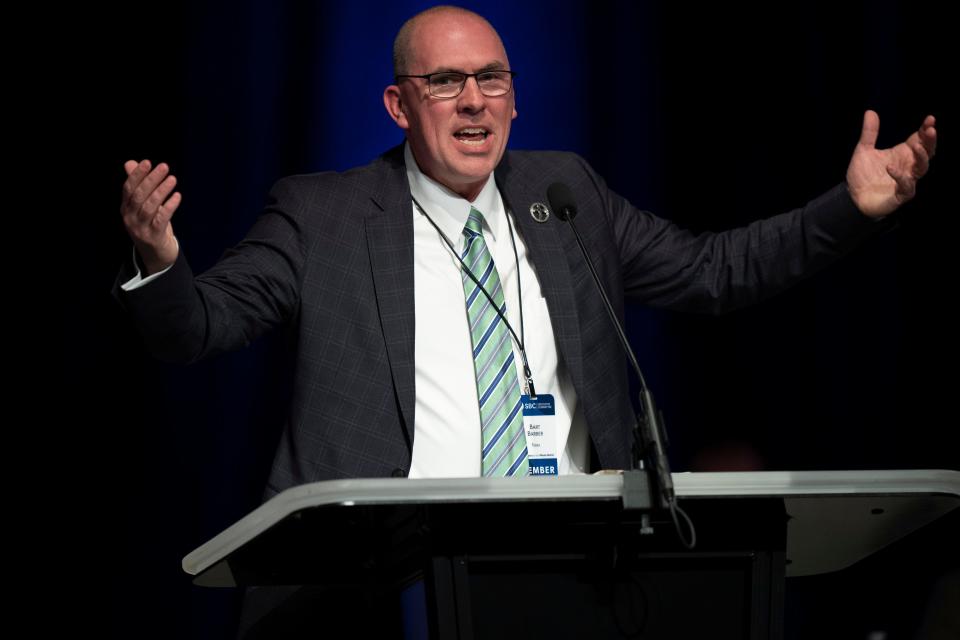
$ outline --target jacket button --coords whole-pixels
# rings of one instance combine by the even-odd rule
[[[407,471],[401,468],[396,468],[392,471],[391,476],[396,478],[399,477],[407,477]]]

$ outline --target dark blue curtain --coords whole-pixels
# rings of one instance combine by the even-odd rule
[[[796,207],[841,181],[866,107],[880,112],[882,147],[902,141],[930,111],[940,117],[941,153],[896,232],[877,239],[840,264],[762,305],[720,317],[689,316],[629,307],[629,334],[666,415],[674,470],[902,468],[958,468],[952,349],[956,345],[949,308],[957,274],[952,247],[956,207],[946,193],[956,167],[950,149],[954,65],[946,54],[955,32],[928,2],[713,4],[563,1],[465,3],[488,17],[501,33],[517,78],[518,112],[510,147],[576,150],[633,203],[698,231],[723,229]],[[96,526],[76,534],[88,551],[76,575],[95,586],[94,595],[77,590],[78,616],[121,637],[231,638],[237,594],[194,588],[178,568],[181,557],[257,505],[279,431],[287,395],[283,332],[262,340],[247,349],[187,368],[162,365],[149,358],[108,291],[121,260],[131,252],[117,213],[125,159],[171,163],[185,198],[173,224],[196,272],[209,266],[250,227],[272,182],[283,175],[355,167],[402,140],[383,110],[380,93],[391,80],[391,40],[404,19],[428,5],[420,2],[281,2],[248,0],[126,5],[115,10],[77,9],[62,85],[82,116],[70,125],[80,137],[68,155],[87,169],[81,223],[69,240],[84,247],[82,260],[56,266],[77,272],[59,317],[70,379],[71,418],[94,426],[65,435],[69,473],[84,496],[83,518]],[[790,634],[824,636],[825,620],[851,638],[882,628],[901,638],[916,624],[926,587],[881,591],[872,573],[792,587]],[[841,611],[828,595],[854,591],[866,594]],[[888,606],[893,597],[908,599],[905,606]]]

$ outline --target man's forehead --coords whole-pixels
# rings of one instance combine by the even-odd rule
[[[456,65],[449,65],[441,64],[428,71],[428,73],[456,72],[463,73],[477,73],[485,71],[507,70],[507,65],[505,61],[496,60],[472,69],[466,69]]]
[[[504,69],[508,66],[506,52],[498,33],[487,21],[478,15],[451,11],[438,13],[422,17],[414,32],[411,44],[413,56],[419,63],[434,66],[429,72],[446,71],[465,71],[474,72],[486,70]],[[472,60],[473,69],[463,69],[464,59],[477,57],[487,54],[481,61]],[[458,60],[448,59],[439,60],[422,58],[433,58],[442,54],[444,58],[459,58]]]

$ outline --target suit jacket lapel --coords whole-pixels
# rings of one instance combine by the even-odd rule
[[[413,254],[414,241],[410,194],[401,146],[390,151],[381,160],[385,166],[382,171],[375,172],[379,182],[372,186],[370,199],[373,213],[365,219],[366,236],[376,299],[395,390],[402,415],[408,443],[412,447],[414,432],[415,384],[415,304]]]
[[[558,348],[580,399],[584,398],[580,321],[572,283],[583,277],[582,271],[586,269],[581,260],[575,260],[573,272],[568,256],[579,256],[579,250],[571,233],[560,234],[559,225],[564,224],[552,215],[543,223],[536,222],[529,213],[530,207],[534,202],[546,203],[546,184],[540,184],[544,177],[523,175],[522,167],[513,166],[509,152],[497,167],[496,176],[499,188],[508,210],[513,212],[519,232],[527,246],[529,258],[538,276],[542,293],[547,303]]]

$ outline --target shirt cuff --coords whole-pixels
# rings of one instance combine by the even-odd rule
[[[139,263],[137,259],[136,249],[134,246],[133,251],[133,263],[136,270],[135,276],[120,286],[123,291],[131,291],[147,284],[156,279],[168,271],[173,265],[173,264],[162,270],[156,273],[143,278],[139,267]],[[178,240],[174,238],[178,250],[179,252],[179,245]]]

